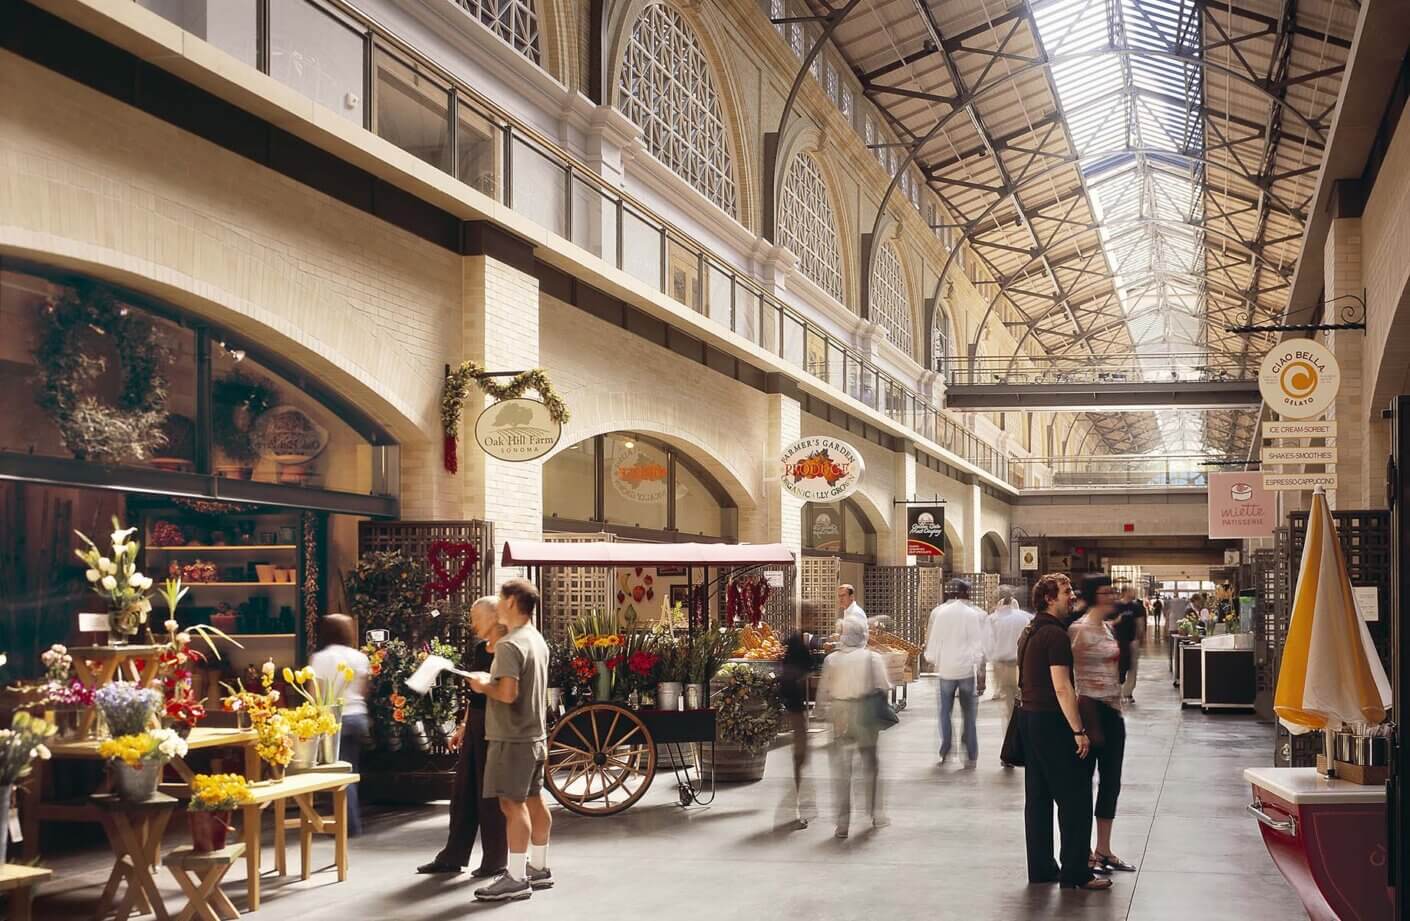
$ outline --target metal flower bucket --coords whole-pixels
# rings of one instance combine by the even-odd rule
[[[335,722],[335,728],[333,732],[320,737],[319,755],[319,764],[332,764],[338,762],[340,758],[342,706],[334,706],[329,708]]]
[[[316,766],[317,762],[321,737],[316,736],[305,741],[294,737],[293,742],[294,754],[289,766],[293,770],[309,770]]]
[[[161,773],[162,763],[158,761],[145,761],[136,769],[121,761],[114,761],[112,770],[113,790],[120,799],[128,801],[144,801],[152,797],[156,792]]]

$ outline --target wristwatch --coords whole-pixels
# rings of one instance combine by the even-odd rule
[[[1084,729],[1076,730],[1073,732],[1074,736],[1086,736],[1088,732]]]

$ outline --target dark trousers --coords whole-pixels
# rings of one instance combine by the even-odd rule
[[[1020,728],[1025,756],[1025,831],[1029,882],[1045,882],[1057,877],[1063,882],[1082,886],[1093,877],[1088,863],[1092,818],[1091,769],[1077,754],[1073,735],[1062,712],[1021,712]],[[1057,807],[1060,838],[1060,868],[1053,862],[1052,829],[1054,803]]]
[[[1094,816],[1099,819],[1114,819],[1121,786],[1121,779],[1126,733],[1123,716],[1120,711],[1099,702],[1098,708],[1101,718],[1103,744],[1088,757],[1089,767],[1096,771],[1099,779]]]
[[[339,759],[350,764],[352,773],[360,773],[360,755],[368,733],[368,717],[364,714],[355,714],[342,717],[339,746]],[[361,835],[362,829],[358,784],[352,784],[347,789],[346,804],[349,836],[355,837]]]
[[[507,866],[507,842],[505,818],[496,797],[484,798],[481,794],[485,772],[487,745],[485,737],[484,711],[471,708],[457,764],[450,809],[450,825],[446,845],[436,858],[436,862],[465,867],[468,863],[477,833],[480,837],[482,850],[481,867],[488,870],[496,870]]]

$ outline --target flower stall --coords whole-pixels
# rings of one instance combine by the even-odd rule
[[[645,628],[597,613],[578,618],[570,627],[568,642],[553,646],[550,665],[553,711],[545,786],[562,806],[580,815],[599,816],[617,814],[638,802],[651,786],[658,766],[669,760],[676,776],[681,806],[713,800],[716,743],[741,746],[757,757],[777,733],[777,692],[774,676],[766,671],[746,676],[720,673],[733,653],[740,649],[742,632],[732,622],[710,624],[706,605],[698,603],[688,616],[678,604],[667,621]],[[707,593],[696,590],[696,576],[706,586],[712,570],[730,569],[735,599],[729,620],[751,628],[748,649],[766,649],[765,638],[747,612],[761,608],[768,589],[747,580],[750,568],[794,563],[793,555],[784,545],[644,544],[601,542],[537,542],[510,539],[504,543],[501,565],[528,567],[530,580],[539,581],[539,570],[550,567],[598,567],[635,570],[648,567],[680,567],[687,574],[687,597],[703,601]],[[718,682],[720,707],[712,706],[711,681]],[[702,779],[711,776],[709,796],[701,795]],[[690,771],[697,761],[707,766],[692,779]],[[772,699],[774,723],[767,722]],[[708,746],[710,758],[698,757]]]

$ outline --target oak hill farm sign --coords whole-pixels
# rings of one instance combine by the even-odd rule
[[[542,457],[553,449],[561,438],[562,426],[552,416],[547,405],[540,401],[524,398],[511,398],[492,404],[480,413],[475,425],[476,442],[485,453],[499,460],[511,462],[526,462]]]

